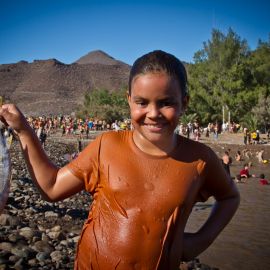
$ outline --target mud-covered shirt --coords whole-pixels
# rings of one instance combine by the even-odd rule
[[[184,229],[193,206],[198,201],[206,201],[210,195],[220,200],[231,192],[232,182],[224,170],[220,161],[211,149],[205,145],[177,135],[177,146],[170,155],[154,156],[144,153],[133,143],[133,131],[105,132],[86,147],[77,158],[67,165],[70,171],[84,182],[85,189],[92,194],[93,198],[88,218],[84,226],[78,245],[75,269],[119,269],[123,270],[136,269],[166,269],[166,254],[174,241],[178,241],[178,246],[182,246]],[[178,250],[180,258],[183,251]]]

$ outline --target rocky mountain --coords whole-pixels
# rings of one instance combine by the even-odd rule
[[[110,91],[116,91],[127,85],[130,66],[120,61],[116,60],[107,54],[101,51],[94,51],[82,57],[72,64],[64,64],[55,59],[41,60],[35,60],[30,63],[23,61],[13,64],[4,64],[0,65],[0,94],[8,102],[16,103],[26,115],[34,115],[69,114],[76,111],[78,107],[82,105],[85,93],[94,89],[107,89]]]
[[[101,50],[96,50],[98,51],[93,51],[78,59],[75,63],[80,64],[96,64],[113,65],[126,65],[125,63],[115,59]]]

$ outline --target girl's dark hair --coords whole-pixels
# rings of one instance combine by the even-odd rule
[[[160,50],[156,50],[142,56],[135,61],[131,69],[129,79],[129,94],[131,94],[131,87],[134,77],[140,74],[163,72],[175,78],[179,83],[182,95],[182,99],[188,95],[187,84],[187,75],[186,70],[182,62],[173,55]]]

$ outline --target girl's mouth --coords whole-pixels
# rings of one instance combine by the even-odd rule
[[[153,132],[157,132],[161,131],[164,126],[164,124],[159,123],[157,124],[144,124],[145,127],[149,130]]]

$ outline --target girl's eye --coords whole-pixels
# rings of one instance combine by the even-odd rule
[[[145,101],[136,101],[136,104],[139,106],[143,107],[147,105],[147,102]]]
[[[160,102],[160,107],[162,107],[173,106],[175,103],[173,101],[169,100],[165,100]]]

